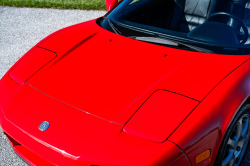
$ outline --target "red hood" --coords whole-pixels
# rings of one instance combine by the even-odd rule
[[[187,51],[164,47],[138,41],[114,34],[99,27],[94,20],[67,28],[56,33],[38,46],[57,53],[57,57],[27,81],[34,88],[60,101],[83,111],[113,122],[124,124],[151,94],[158,89],[163,89],[187,96],[196,100],[200,101],[224,78],[245,61],[248,59],[244,56],[233,56],[209,54]]]

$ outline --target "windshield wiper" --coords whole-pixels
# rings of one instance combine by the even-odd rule
[[[177,47],[180,46],[184,46],[195,51],[200,52],[206,53],[210,53],[212,54],[213,52],[209,50],[202,48],[194,46],[184,43],[178,41],[174,41],[172,40],[159,37],[147,37],[133,36],[128,37],[131,38],[142,41],[153,43],[168,45]]]
[[[121,35],[121,33],[113,24],[107,17],[103,17],[108,23],[112,29],[116,34]]]

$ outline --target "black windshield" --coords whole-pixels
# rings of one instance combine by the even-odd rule
[[[211,0],[207,0],[205,4],[198,0],[189,2],[184,0],[179,0],[184,5],[176,3],[179,1],[169,0],[124,0],[119,3],[119,5],[105,16],[113,24],[113,28],[107,20],[103,19],[101,21],[101,26],[109,31],[114,32],[114,27],[122,33],[119,34],[127,37],[131,36],[144,37],[158,37],[163,38],[197,47],[203,48],[215,53],[220,54],[243,55],[250,54],[249,44],[248,39],[245,43],[241,43],[243,37],[246,37],[239,23],[233,22],[234,24],[232,24],[232,18],[224,17],[217,17],[211,21],[206,21],[209,16]],[[213,9],[214,12],[219,11],[225,11],[224,4],[218,4],[216,8]],[[196,9],[192,9],[195,1],[199,2],[196,5]],[[197,8],[199,8],[203,10],[201,13]],[[181,47],[175,47],[179,49],[184,49]],[[231,20],[231,24],[227,23]],[[160,44],[156,42],[155,44]]]

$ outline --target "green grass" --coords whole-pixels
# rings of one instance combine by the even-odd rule
[[[106,4],[105,6],[106,1],[104,0],[0,0],[0,6],[4,6],[21,7],[29,7],[46,8],[50,8],[69,9],[84,9],[91,10],[89,9],[98,10],[105,10],[106,8]]]

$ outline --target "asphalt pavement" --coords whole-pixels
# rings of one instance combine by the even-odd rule
[[[105,14],[105,11],[94,11],[72,10],[45,9],[22,8],[1,7],[0,5],[0,79],[14,63],[31,48],[37,43],[45,37],[59,29],[75,24],[96,18],[101,16]],[[26,164],[15,154],[10,145],[6,137],[0,127],[0,166],[26,166]],[[250,166],[250,149],[249,147],[247,153],[241,166]]]

